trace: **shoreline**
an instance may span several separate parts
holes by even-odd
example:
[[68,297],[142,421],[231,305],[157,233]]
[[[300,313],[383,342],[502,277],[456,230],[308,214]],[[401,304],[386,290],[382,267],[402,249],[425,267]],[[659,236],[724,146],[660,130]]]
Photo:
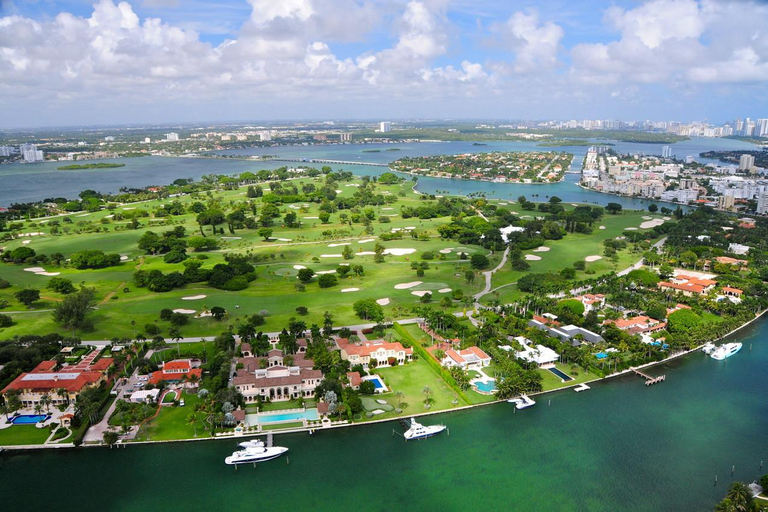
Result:
[[[435,411],[428,411],[402,415],[395,418],[390,418],[352,423],[347,420],[342,420],[336,424],[324,426],[303,427],[280,430],[272,430],[265,432],[252,432],[239,434],[229,433],[217,436],[167,440],[126,442],[114,445],[117,449],[131,445],[142,445],[210,441],[229,439],[237,440],[262,436],[269,432],[275,435],[305,433],[312,431],[323,431],[333,429],[356,427],[397,421],[401,418],[418,418],[469,410],[503,403],[507,400],[496,400],[477,404],[473,404]],[[693,348],[672,354],[662,360],[649,362],[639,366],[633,367],[585,382],[585,384],[605,381],[633,373],[633,369],[644,369],[658,366],[691,354],[700,350],[706,342]],[[107,446],[102,443],[96,444],[83,444],[77,447],[70,443],[50,445],[15,445],[1,446],[0,451],[23,451],[52,449],[103,448]],[[768,308],[758,313],[753,318],[722,336],[707,342],[717,342],[729,337],[763,317]],[[527,394],[532,397],[545,395],[575,388],[582,384],[572,384],[567,386]]]

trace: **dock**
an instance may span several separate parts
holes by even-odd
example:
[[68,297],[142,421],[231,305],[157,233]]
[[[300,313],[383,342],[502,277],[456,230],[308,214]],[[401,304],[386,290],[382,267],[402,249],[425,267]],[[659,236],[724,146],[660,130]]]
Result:
[[632,371],[638,375],[646,379],[645,385],[648,386],[665,381],[665,374],[657,377],[653,377],[647,374],[646,374],[635,368],[631,368]]
[[585,391],[590,389],[590,387],[586,384],[582,383],[582,384],[574,388],[575,393],[576,392],[580,392]]

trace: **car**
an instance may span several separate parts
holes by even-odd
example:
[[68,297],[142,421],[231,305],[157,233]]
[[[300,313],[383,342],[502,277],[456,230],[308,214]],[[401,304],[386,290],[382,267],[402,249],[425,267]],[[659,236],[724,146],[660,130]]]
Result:
[[150,376],[144,375],[140,376],[138,376],[138,380],[144,382],[148,381],[149,377]]
[[179,404],[180,407],[184,407],[185,405],[185,401],[182,397],[182,399],[180,399]]
[[145,385],[142,383],[137,383],[132,386],[135,388],[141,388]]

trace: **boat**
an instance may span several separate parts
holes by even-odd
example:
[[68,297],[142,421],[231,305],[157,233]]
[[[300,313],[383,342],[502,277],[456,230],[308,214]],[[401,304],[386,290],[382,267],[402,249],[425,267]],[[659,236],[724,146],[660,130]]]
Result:
[[237,451],[233,452],[231,456],[225,458],[225,463],[229,465],[235,465],[239,464],[263,462],[277,458],[288,451],[287,447],[273,446],[268,447],[263,445],[261,446],[253,446]]
[[742,347],[742,343],[737,342],[735,343],[727,343],[719,347],[712,352],[710,357],[716,360],[723,360],[733,355],[739,351]]
[[405,440],[424,439],[433,436],[442,432],[446,429],[446,425],[435,425],[425,426],[417,422],[414,418],[410,418],[410,423],[406,419],[404,425],[408,427],[408,429],[404,434]]
[[703,353],[708,355],[710,354],[717,348],[715,344],[711,342],[707,342],[709,343],[704,344],[701,349]]
[[521,394],[520,398],[515,398],[506,400],[510,403],[514,403],[517,410],[518,409],[522,409],[533,406],[537,403],[525,394]]
[[250,440],[239,443],[238,446],[239,446],[244,449],[253,448],[261,448],[265,446],[265,444],[262,440],[256,439],[252,439],[254,440]]

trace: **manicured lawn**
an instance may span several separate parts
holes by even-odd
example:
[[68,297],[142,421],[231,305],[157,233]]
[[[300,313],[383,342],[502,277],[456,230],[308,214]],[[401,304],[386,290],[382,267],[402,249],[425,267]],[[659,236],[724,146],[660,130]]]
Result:
[[26,445],[43,444],[51,434],[50,428],[37,429],[34,425],[16,425],[0,430],[0,446],[7,445]]
[[296,400],[291,400],[284,402],[278,402],[266,403],[260,408],[260,412],[264,412],[284,410],[302,408]]
[[[419,359],[405,365],[378,369],[374,372],[383,377],[386,385],[390,388],[391,392],[375,397],[385,399],[391,405],[397,407],[398,400],[395,392],[400,391],[405,394],[403,400],[410,405],[403,411],[403,415],[429,411],[449,409],[455,407],[452,403],[455,397],[454,393],[441,377],[435,373],[425,361]],[[426,385],[432,390],[433,403],[431,409],[426,409],[423,404],[424,398],[422,391]],[[375,416],[376,420],[397,415],[393,412]],[[460,397],[457,405],[466,405]]]
[[[157,417],[146,426],[146,430],[141,437],[137,436],[137,440],[151,440],[155,441],[160,440],[186,439],[194,437],[194,430],[192,425],[187,424],[187,416],[194,411],[195,406],[200,400],[197,396],[184,393],[182,397],[185,401],[185,407],[164,406]],[[210,435],[203,428],[202,422],[198,423],[197,430],[198,437]]]
[[177,393],[175,392],[170,392],[165,394],[162,400],[162,403],[167,404],[173,403],[177,397]]
[[559,370],[575,379],[565,383],[561,382],[561,379],[548,370],[542,369],[537,370],[543,376],[542,387],[544,391],[555,389],[591,381],[599,379],[596,375],[585,371],[580,367],[577,369],[578,374],[574,375],[569,364],[558,363],[556,366]]
[[269,425],[269,424],[261,426],[263,431],[273,430],[277,430],[293,428],[301,428],[304,426],[302,422],[291,422],[287,423],[281,423]]

